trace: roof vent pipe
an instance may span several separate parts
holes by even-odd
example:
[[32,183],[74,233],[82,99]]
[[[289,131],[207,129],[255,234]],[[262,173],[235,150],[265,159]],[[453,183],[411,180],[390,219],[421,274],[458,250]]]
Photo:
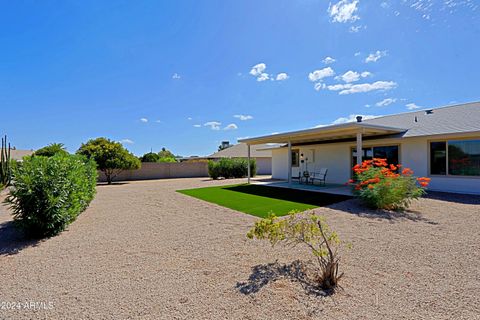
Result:
[[362,116],[356,116],[356,119],[358,123],[362,122]]

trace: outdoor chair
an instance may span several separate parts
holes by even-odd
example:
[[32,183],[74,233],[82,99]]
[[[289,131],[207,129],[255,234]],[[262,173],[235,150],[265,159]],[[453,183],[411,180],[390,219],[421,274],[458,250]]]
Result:
[[318,181],[325,186],[328,169],[326,168],[321,168],[317,171],[316,169],[315,171],[310,173],[310,180],[313,185],[316,182],[314,181]]

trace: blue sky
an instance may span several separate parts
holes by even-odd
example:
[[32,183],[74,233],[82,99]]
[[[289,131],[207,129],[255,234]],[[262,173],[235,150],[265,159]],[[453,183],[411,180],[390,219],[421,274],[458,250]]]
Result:
[[306,128],[318,125],[344,121],[353,115],[383,115],[423,108],[479,100],[480,3],[466,0],[336,1],[304,0],[178,1],[0,1],[0,90],[1,134],[8,134],[11,142],[19,149],[36,149],[52,142],[63,142],[72,153],[87,139],[103,136],[122,142],[130,150],[138,155],[165,147],[180,155],[204,155],[215,151],[220,141]]

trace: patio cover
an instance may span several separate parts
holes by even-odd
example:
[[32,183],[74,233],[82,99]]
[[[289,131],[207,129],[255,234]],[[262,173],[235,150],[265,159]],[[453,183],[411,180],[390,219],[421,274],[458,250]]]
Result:
[[252,145],[268,143],[287,143],[289,142],[294,145],[298,144],[334,140],[353,139],[357,139],[357,134],[361,134],[363,138],[378,136],[397,134],[407,131],[407,129],[386,126],[376,125],[358,122],[349,123],[326,126],[315,128],[297,131],[275,134],[238,140],[240,142]]
[[[286,142],[288,149],[288,184],[292,181],[291,171],[292,153],[292,145],[297,145],[313,143],[320,143],[328,141],[335,141],[356,140],[356,144],[357,150],[362,150],[364,138],[378,137],[399,134],[407,131],[407,129],[379,125],[375,125],[361,122],[360,116],[357,122],[334,125],[326,126],[304,130],[269,135],[252,138],[242,139],[239,142],[248,144],[248,159],[250,162],[250,146],[259,144],[274,143],[281,144]],[[361,153],[357,157],[357,163],[361,164],[363,159]],[[248,183],[250,183],[250,166],[248,166]]]

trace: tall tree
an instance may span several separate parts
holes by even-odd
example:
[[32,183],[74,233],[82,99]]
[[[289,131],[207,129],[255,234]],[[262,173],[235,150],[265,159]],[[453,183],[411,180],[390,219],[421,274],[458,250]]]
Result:
[[123,144],[102,137],[90,140],[86,143],[81,145],[76,154],[84,155],[91,159],[94,159],[97,165],[97,168],[105,174],[108,184],[111,184],[114,178],[120,173],[125,170],[139,169],[141,165],[141,161],[121,145]]

